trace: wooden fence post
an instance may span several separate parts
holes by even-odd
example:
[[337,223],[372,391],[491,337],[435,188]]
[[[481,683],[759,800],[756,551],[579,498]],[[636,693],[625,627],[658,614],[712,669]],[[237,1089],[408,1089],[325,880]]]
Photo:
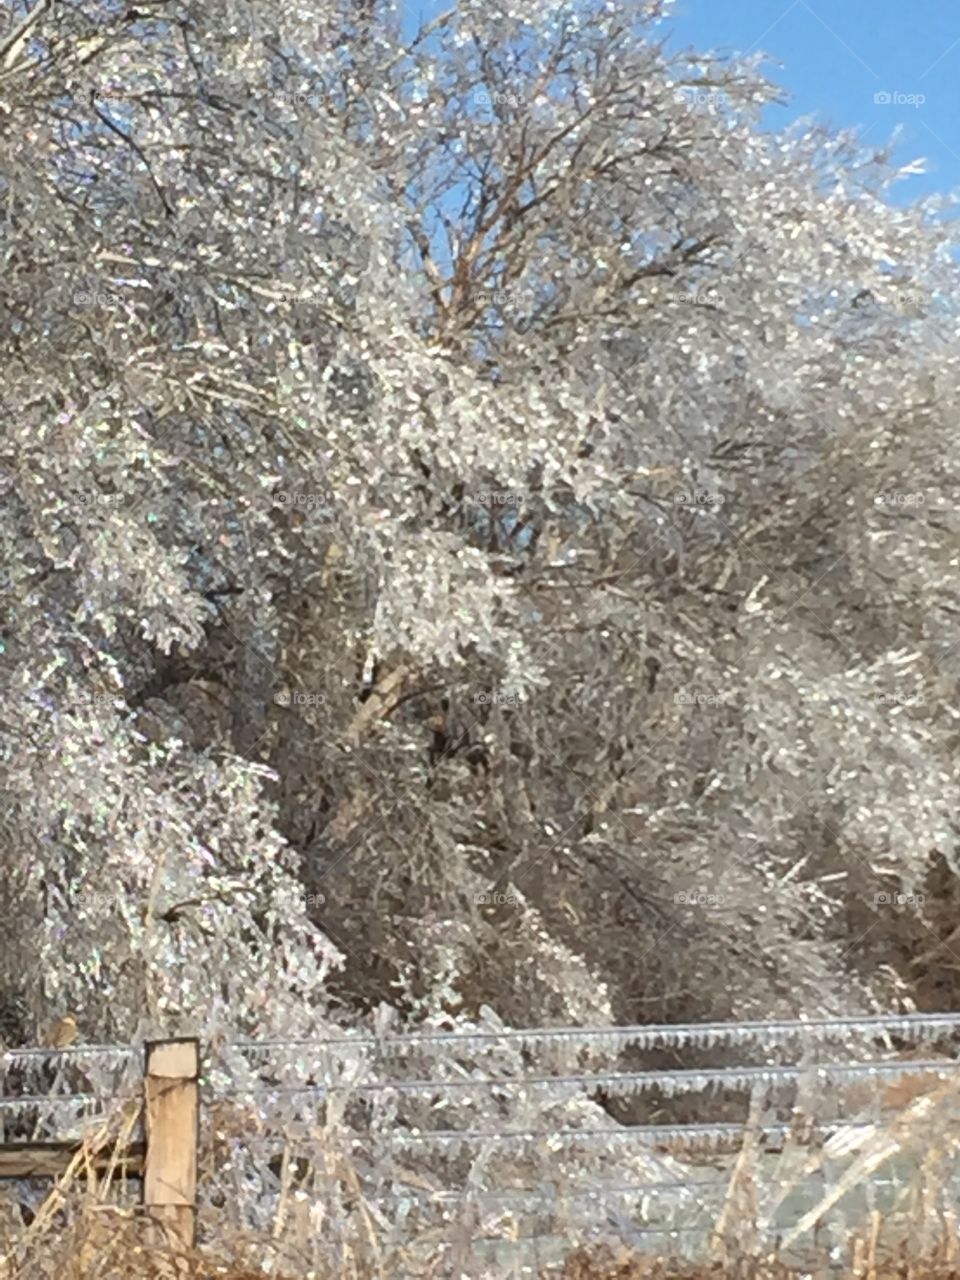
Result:
[[146,1151],[143,1185],[143,1202],[149,1216],[157,1222],[167,1245],[183,1249],[192,1248],[195,1241],[198,1131],[199,1123],[199,1042],[195,1037],[149,1042],[145,1045],[144,1100]]

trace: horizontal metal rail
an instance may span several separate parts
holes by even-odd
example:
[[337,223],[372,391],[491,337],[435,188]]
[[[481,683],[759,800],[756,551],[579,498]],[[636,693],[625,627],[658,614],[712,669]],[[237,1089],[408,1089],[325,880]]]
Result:
[[592,1041],[646,1048],[657,1047],[711,1047],[723,1043],[742,1044],[754,1042],[774,1043],[798,1039],[826,1040],[839,1036],[895,1034],[907,1037],[919,1033],[935,1034],[960,1030],[960,1013],[923,1013],[814,1018],[801,1020],[737,1021],[679,1024],[660,1024],[514,1029],[468,1032],[423,1032],[381,1037],[366,1035],[305,1039],[254,1039],[229,1042],[228,1047],[244,1053],[266,1053],[279,1049],[369,1050],[385,1055],[410,1049],[435,1047],[471,1049],[503,1043],[534,1047]]
[[831,1084],[875,1078],[892,1078],[920,1073],[946,1074],[960,1069],[960,1062],[948,1059],[911,1061],[884,1061],[774,1066],[749,1066],[680,1070],[658,1070],[634,1072],[603,1072],[545,1076],[485,1077],[467,1079],[357,1082],[329,1085],[257,1085],[210,1092],[211,1100],[239,1097],[272,1098],[300,1096],[335,1097],[350,1094],[459,1092],[484,1089],[518,1090],[568,1087],[638,1091],[650,1087],[661,1087],[670,1093],[698,1092],[715,1085],[741,1089],[757,1084],[773,1084],[804,1080],[819,1080]]

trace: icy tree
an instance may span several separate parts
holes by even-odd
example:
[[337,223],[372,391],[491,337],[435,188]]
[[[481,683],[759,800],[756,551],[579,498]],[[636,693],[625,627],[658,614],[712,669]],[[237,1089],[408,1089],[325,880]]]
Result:
[[664,4],[462,3],[412,34],[386,6],[177,0],[136,9],[85,2],[5,8],[0,48],[3,637],[4,973],[11,1036],[28,1036],[49,1010],[71,1006],[89,1035],[128,1037],[139,1028],[302,1032],[388,1004],[413,1022],[476,1017],[484,1004],[513,1025],[843,1010],[904,998],[943,1002],[927,975],[950,946],[955,885],[956,437],[950,422],[958,375],[954,245],[938,205],[895,206],[889,157],[807,123],[779,136],[761,129],[760,109],[776,95],[754,60],[666,56],[656,39]]

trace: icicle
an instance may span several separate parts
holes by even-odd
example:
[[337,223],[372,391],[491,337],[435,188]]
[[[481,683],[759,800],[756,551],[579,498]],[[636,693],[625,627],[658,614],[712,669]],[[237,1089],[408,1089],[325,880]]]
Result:
[[30,1111],[49,1111],[55,1108],[69,1106],[74,1109],[98,1105],[105,1110],[108,1101],[94,1094],[68,1094],[43,1096],[32,1095],[16,1097],[0,1097],[0,1111],[4,1111],[15,1115]]
[[[631,1046],[641,1049],[758,1045],[764,1047],[797,1043],[818,1044],[893,1033],[915,1041],[960,1029],[960,1014],[906,1014],[787,1021],[652,1025],[648,1026],[535,1029],[505,1029],[494,1032],[421,1032],[392,1037],[350,1036],[313,1041],[236,1042],[227,1047],[259,1058],[277,1051],[335,1051],[347,1061],[366,1051],[381,1059],[394,1059],[419,1049],[474,1055],[504,1050],[507,1046],[536,1053],[558,1044],[573,1052]],[[23,1057],[43,1051],[10,1051]],[[75,1052],[105,1052],[103,1048],[82,1049]]]

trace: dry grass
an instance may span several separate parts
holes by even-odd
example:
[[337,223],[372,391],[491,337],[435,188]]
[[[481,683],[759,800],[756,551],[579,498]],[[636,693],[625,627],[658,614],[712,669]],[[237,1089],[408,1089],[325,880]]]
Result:
[[[282,1273],[198,1251],[187,1253],[143,1245],[143,1223],[128,1215],[80,1210],[67,1228],[46,1233],[42,1250],[0,1271],[5,1280],[160,1280],[347,1280],[395,1280],[413,1275],[460,1276],[439,1261],[427,1271],[408,1272],[396,1258],[384,1268],[321,1271],[314,1268]],[[886,1253],[879,1251],[875,1232],[852,1240],[848,1259],[831,1264],[824,1259],[789,1263],[775,1255],[764,1257],[732,1257],[701,1262],[645,1256],[628,1249],[608,1246],[572,1250],[561,1272],[550,1271],[551,1280],[739,1280],[813,1280],[822,1277],[848,1277],[857,1280],[960,1280],[960,1263],[956,1234],[944,1236],[939,1246],[920,1255],[907,1248]],[[492,1280],[480,1269],[461,1274]],[[271,1253],[269,1242],[262,1242],[265,1255]]]
[[[694,1280],[700,1277],[727,1277],[731,1280],[803,1280],[847,1276],[860,1280],[960,1280],[960,1247],[953,1167],[960,1150],[960,1085],[953,1084],[916,1094],[898,1115],[863,1139],[831,1186],[823,1186],[824,1151],[808,1149],[794,1167],[793,1188],[805,1177],[817,1190],[807,1211],[782,1234],[775,1253],[758,1221],[759,1155],[748,1140],[731,1174],[727,1194],[704,1262],[648,1256],[622,1245],[572,1249],[564,1265],[549,1272],[553,1280]],[[372,1216],[361,1212],[356,1242],[344,1247],[335,1263],[324,1262],[316,1239],[283,1240],[297,1217],[293,1191],[281,1201],[273,1228],[256,1237],[224,1230],[216,1245],[186,1254],[171,1249],[129,1194],[118,1196],[120,1161],[103,1171],[103,1151],[118,1150],[131,1138],[137,1117],[132,1111],[89,1139],[27,1227],[23,1225],[9,1193],[0,1192],[0,1280],[269,1280],[404,1280],[408,1277],[501,1280],[520,1273],[512,1270],[494,1271],[472,1258],[468,1241],[461,1269],[424,1246],[409,1255],[378,1239]],[[810,1240],[810,1224],[829,1219],[840,1200],[892,1159],[905,1159],[914,1176],[900,1197],[897,1214],[886,1219],[874,1211],[841,1249],[824,1247],[808,1257],[796,1251]],[[364,1200],[355,1172],[352,1183],[357,1202]],[[205,1225],[212,1233],[218,1226],[208,1218]]]
[[[849,1259],[829,1265],[825,1261],[789,1264],[775,1255],[764,1258],[730,1258],[697,1263],[680,1259],[649,1257],[624,1248],[577,1249],[570,1253],[561,1272],[550,1271],[551,1280],[708,1280],[813,1280],[822,1277],[845,1277],[862,1280],[960,1280],[960,1266],[956,1238],[943,1240],[940,1247],[921,1256],[902,1249],[891,1254],[871,1253],[869,1235],[852,1241]],[[327,1273],[315,1270],[281,1273],[240,1264],[205,1253],[179,1253],[160,1248],[144,1249],[131,1222],[80,1216],[71,1229],[47,1240],[48,1250],[43,1257],[2,1272],[5,1280],[39,1280],[53,1275],[59,1280],[342,1280],[345,1274],[338,1269]],[[401,1269],[377,1270],[349,1272],[357,1280],[393,1280],[413,1274]],[[429,1274],[437,1278],[455,1274],[439,1266]],[[481,1270],[467,1273],[488,1280]]]
[[813,1276],[839,1276],[871,1280],[960,1280],[960,1267],[935,1256],[921,1259],[878,1258],[861,1270],[857,1270],[852,1260],[831,1270],[811,1271],[799,1266],[790,1266],[778,1259],[746,1259],[736,1264],[722,1263],[695,1264],[661,1259],[643,1259],[636,1256],[617,1256],[613,1250],[592,1252],[579,1251],[571,1255],[562,1274],[562,1280],[709,1280],[812,1280]]

